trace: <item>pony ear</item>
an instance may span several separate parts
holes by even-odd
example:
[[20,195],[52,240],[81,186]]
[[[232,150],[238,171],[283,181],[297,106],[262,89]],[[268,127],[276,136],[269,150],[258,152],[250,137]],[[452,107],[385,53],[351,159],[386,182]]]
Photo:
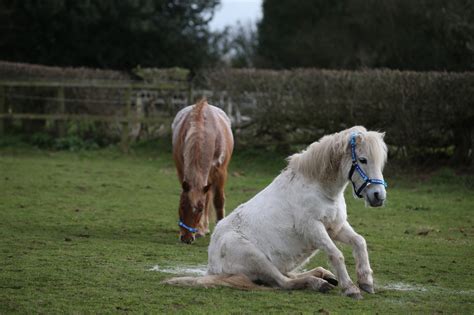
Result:
[[363,137],[361,133],[357,133],[355,136],[355,141],[357,146],[358,145],[362,143]]
[[211,186],[211,184],[206,185],[203,189],[203,192],[206,193],[208,192]]
[[184,192],[189,192],[190,188],[190,185],[185,181],[183,181],[182,184],[182,188]]

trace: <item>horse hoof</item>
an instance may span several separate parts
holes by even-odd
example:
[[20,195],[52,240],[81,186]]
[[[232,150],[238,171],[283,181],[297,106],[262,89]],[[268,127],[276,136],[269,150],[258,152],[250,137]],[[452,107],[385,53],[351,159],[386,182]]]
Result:
[[325,280],[329,283],[334,286],[337,286],[338,285],[338,281],[335,277],[328,275],[324,275],[323,278]]
[[360,294],[362,293],[349,293],[351,294],[346,294],[346,296],[347,296],[354,299],[359,300],[363,299],[362,295]]
[[319,292],[324,293],[326,293],[331,290],[334,286],[327,282],[324,283],[323,282],[319,288]]
[[359,300],[362,299],[362,296],[360,292],[359,288],[358,288],[354,285],[351,286],[347,288],[343,291],[343,294],[354,299],[355,299]]
[[373,285],[361,283],[358,283],[359,288],[368,293],[372,294],[376,293],[374,291]]

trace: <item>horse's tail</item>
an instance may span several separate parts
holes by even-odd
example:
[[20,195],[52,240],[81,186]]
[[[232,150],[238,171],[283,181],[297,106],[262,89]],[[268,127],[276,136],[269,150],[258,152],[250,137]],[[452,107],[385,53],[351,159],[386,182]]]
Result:
[[233,275],[209,275],[198,277],[177,277],[166,280],[161,283],[179,286],[200,287],[208,288],[212,288],[222,286],[235,288],[243,290],[271,290],[271,288],[258,285],[251,281],[246,275],[242,274],[237,274]]

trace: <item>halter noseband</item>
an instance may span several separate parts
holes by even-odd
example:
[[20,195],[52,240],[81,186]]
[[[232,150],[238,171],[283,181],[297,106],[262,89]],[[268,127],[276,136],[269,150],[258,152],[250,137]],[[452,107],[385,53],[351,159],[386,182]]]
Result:
[[198,232],[198,229],[197,228],[193,228],[187,225],[180,219],[178,222],[178,225],[188,231],[192,233],[194,233]]
[[[354,191],[357,197],[362,198],[364,197],[361,194],[366,187],[371,184],[376,184],[383,185],[385,188],[389,185],[382,179],[372,179],[368,177],[359,165],[357,161],[356,148],[356,139],[357,133],[352,133],[350,141],[351,149],[352,165],[349,174],[348,178],[351,182],[353,186]],[[355,170],[365,182],[357,189],[355,183],[352,179]]]

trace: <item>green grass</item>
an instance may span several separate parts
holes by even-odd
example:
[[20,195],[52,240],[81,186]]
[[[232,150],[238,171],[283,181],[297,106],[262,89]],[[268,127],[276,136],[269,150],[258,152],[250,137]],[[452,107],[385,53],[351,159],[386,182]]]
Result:
[[[144,313],[337,313],[451,313],[474,314],[474,220],[473,216],[474,202],[472,177],[456,175],[452,170],[446,169],[422,176],[410,174],[397,175],[398,168],[388,166],[386,178],[390,183],[386,208],[370,209],[347,194],[349,220],[358,232],[366,238],[378,292],[359,301],[342,296],[338,288],[327,294],[305,291],[246,292],[227,288],[207,289],[182,288],[163,285],[159,282],[173,275],[148,270],[154,266],[193,266],[206,264],[209,237],[199,240],[191,246],[178,243],[176,220],[179,188],[170,154],[167,149],[156,151],[141,148],[126,157],[112,149],[74,153],[41,151],[26,147],[20,148],[2,147],[0,153],[0,313],[116,313],[121,312]],[[227,190],[227,208],[229,212],[272,181],[284,164],[282,157],[268,152],[239,153],[232,162]],[[354,279],[354,264],[350,248],[341,245],[351,275]],[[320,252],[307,267],[328,266],[327,258]]]

